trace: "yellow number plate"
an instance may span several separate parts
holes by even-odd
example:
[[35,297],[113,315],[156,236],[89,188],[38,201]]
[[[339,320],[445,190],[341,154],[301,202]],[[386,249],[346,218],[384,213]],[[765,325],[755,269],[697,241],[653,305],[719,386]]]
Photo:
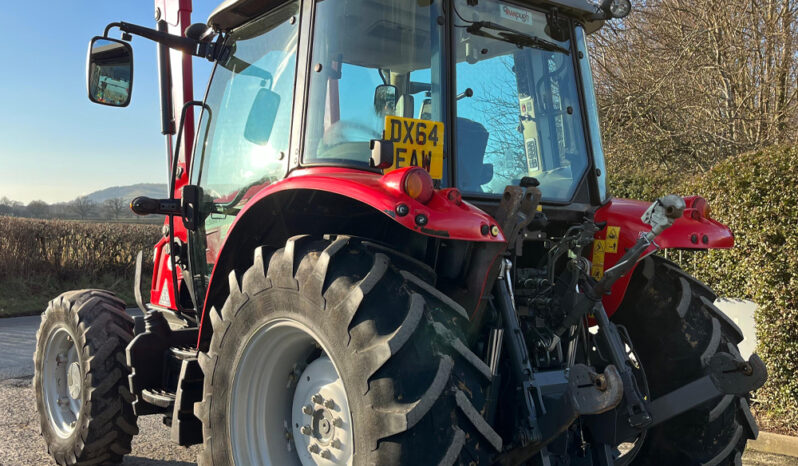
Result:
[[385,139],[392,142],[394,150],[392,166],[385,170],[386,173],[395,169],[418,165],[428,171],[433,179],[443,179],[443,156],[444,126],[442,122],[391,116],[386,116],[385,123]]

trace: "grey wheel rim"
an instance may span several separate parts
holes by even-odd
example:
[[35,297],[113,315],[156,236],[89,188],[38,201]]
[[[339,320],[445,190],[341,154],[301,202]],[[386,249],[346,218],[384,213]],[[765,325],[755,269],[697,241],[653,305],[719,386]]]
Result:
[[348,465],[352,463],[353,446],[352,423],[347,396],[338,371],[316,334],[304,325],[289,319],[281,319],[269,323],[254,332],[240,354],[230,397],[228,422],[232,460],[239,465]]
[[42,372],[42,395],[47,413],[48,420],[55,433],[62,438],[67,438],[72,435],[80,418],[83,394],[83,372],[75,339],[71,331],[62,326],[54,329],[49,336],[45,348]]

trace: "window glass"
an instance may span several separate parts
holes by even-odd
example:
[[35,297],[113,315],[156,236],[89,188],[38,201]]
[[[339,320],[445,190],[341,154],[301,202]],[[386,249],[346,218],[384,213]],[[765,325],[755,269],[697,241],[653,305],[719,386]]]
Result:
[[443,121],[441,94],[441,70],[440,37],[443,27],[436,22],[439,15],[436,2],[412,2],[389,0],[323,0],[316,4],[315,38],[324,38],[313,43],[304,162],[338,164],[367,167],[370,156],[369,140],[382,138],[386,115]]
[[263,187],[284,177],[289,146],[295,77],[298,23],[287,21],[298,12],[297,4],[293,3],[234,31],[228,43],[232,46],[230,57],[216,66],[206,100],[209,110],[203,112],[194,154],[192,183],[201,186],[205,198],[201,206],[204,222],[193,236],[192,250],[197,262],[204,265],[208,275],[235,217],[250,198]]
[[463,192],[501,194],[507,184],[518,184],[521,178],[529,176],[539,179],[544,200],[559,201],[570,200],[588,165],[576,77],[567,25],[560,34],[552,34],[544,13],[493,0],[482,0],[477,3],[466,0],[456,0],[455,4],[456,83],[459,94],[470,88],[472,97],[462,97],[457,102],[457,185]]

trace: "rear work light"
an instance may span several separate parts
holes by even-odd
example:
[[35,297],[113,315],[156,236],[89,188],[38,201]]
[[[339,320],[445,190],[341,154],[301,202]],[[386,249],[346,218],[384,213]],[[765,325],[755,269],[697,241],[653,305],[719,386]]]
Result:
[[711,209],[707,201],[702,197],[696,196],[692,203],[691,208],[695,210],[693,210],[693,218],[697,220],[702,217],[709,219],[711,214]]
[[432,197],[434,193],[434,188],[433,181],[429,173],[421,167],[414,167],[406,172],[401,184],[404,191],[410,197],[423,204],[427,203]]

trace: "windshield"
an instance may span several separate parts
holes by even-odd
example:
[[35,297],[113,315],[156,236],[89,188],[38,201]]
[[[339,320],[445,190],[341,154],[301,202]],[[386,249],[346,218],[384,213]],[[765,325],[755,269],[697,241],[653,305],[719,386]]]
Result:
[[439,10],[438,2],[416,2],[385,0],[324,0],[317,3],[315,17],[315,37],[324,40],[315,40],[313,45],[304,157],[304,163],[360,165],[368,167],[371,139],[382,139],[387,116],[443,121],[441,91],[441,41],[443,26],[438,24]]
[[466,193],[501,194],[507,184],[518,184],[522,177],[538,178],[544,200],[565,202],[571,199],[588,164],[575,70],[567,27],[558,35],[549,29],[544,13],[493,0],[455,0],[456,84],[461,96],[456,105],[457,186]]

